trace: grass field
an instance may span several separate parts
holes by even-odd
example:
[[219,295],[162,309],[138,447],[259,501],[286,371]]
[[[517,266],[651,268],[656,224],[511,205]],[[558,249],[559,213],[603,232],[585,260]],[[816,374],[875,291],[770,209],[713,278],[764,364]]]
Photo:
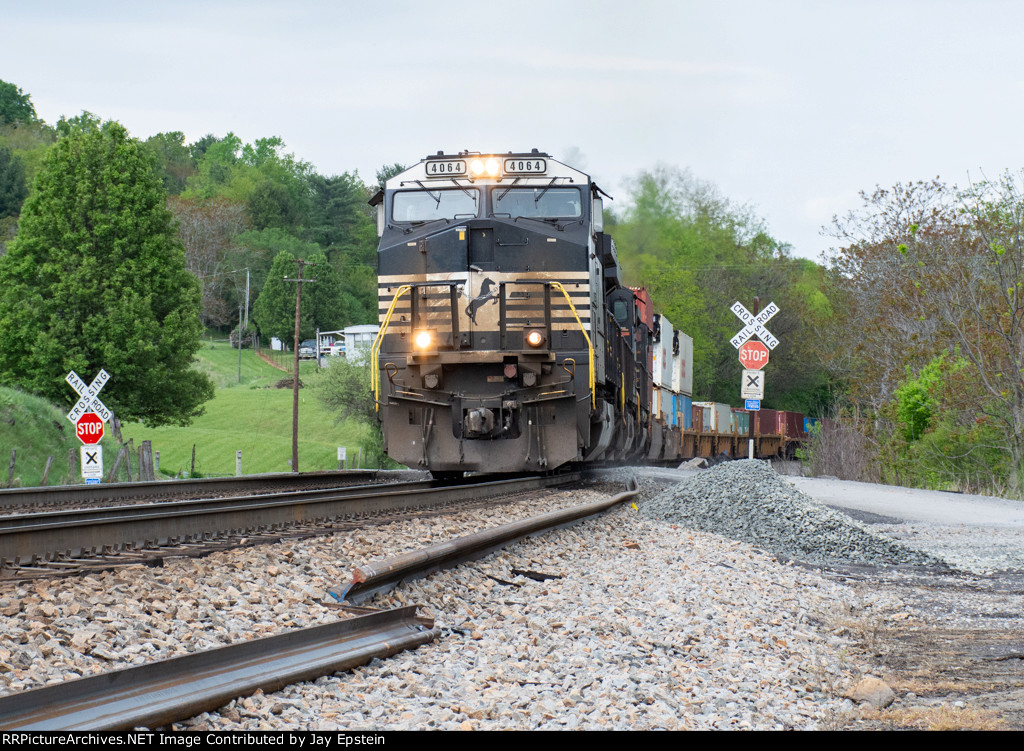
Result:
[[[209,375],[216,387],[215,398],[206,404],[206,413],[187,427],[147,428],[138,423],[123,425],[124,440],[133,439],[136,447],[143,440],[151,440],[154,452],[159,452],[160,472],[172,475],[191,471],[192,447],[196,447],[196,473],[203,475],[234,475],[236,450],[241,450],[243,474],[290,471],[292,436],[292,388],[274,388],[279,380],[290,377],[291,360],[275,352],[289,372],[276,369],[262,360],[251,350],[242,350],[240,384],[238,351],[225,343],[205,344],[198,354],[198,368]],[[337,469],[337,447],[346,447],[349,458],[358,456],[358,444],[365,428],[351,424],[335,425],[334,415],[326,414],[308,387],[299,390],[299,471]],[[304,361],[300,363],[300,380],[307,386],[316,375],[316,363]]]
[[[13,487],[41,486],[47,458],[53,455],[53,462],[47,478],[48,485],[82,482],[77,464],[80,460],[81,442],[75,437],[74,426],[66,417],[67,408],[61,409],[42,398],[0,386],[0,487],[6,487],[9,481]],[[111,462],[117,451],[116,443],[111,437],[103,440],[104,454]],[[73,453],[76,464],[74,474],[70,474],[68,457],[69,451]],[[10,472],[12,450],[15,454],[14,472]]]

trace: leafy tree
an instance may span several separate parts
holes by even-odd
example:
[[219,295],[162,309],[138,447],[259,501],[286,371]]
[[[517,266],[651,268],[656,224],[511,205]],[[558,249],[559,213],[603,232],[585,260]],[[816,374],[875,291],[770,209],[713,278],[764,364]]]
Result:
[[186,187],[187,179],[196,172],[196,162],[189,147],[185,145],[185,137],[183,133],[177,132],[160,133],[151,137],[143,143],[155,153],[160,170],[161,178],[164,188],[172,197],[181,193]]
[[385,185],[387,180],[409,168],[401,163],[391,163],[383,166],[377,170],[375,176],[377,181],[376,190],[384,190]]
[[332,364],[320,372],[312,383],[313,393],[326,409],[336,413],[338,422],[349,420],[366,426],[366,432],[360,443],[364,451],[364,464],[381,467],[398,466],[386,454],[381,430],[370,385],[370,368],[368,364],[354,364],[343,358],[330,358]]
[[[890,434],[909,443],[906,448],[880,452],[880,462],[916,482],[933,482],[940,462],[946,484],[988,475],[992,490],[1024,497],[1024,193],[1021,176],[1005,175],[1000,180],[978,184],[962,192],[933,181],[865,194],[865,208],[836,223],[837,234],[849,243],[836,252],[829,271],[840,305],[837,337],[856,330],[860,344],[849,361],[839,363],[850,383],[850,398],[869,407],[882,447]],[[911,389],[920,393],[927,365],[943,352],[957,351],[958,359],[943,371],[943,389],[928,389],[936,407],[928,410],[929,422],[925,431],[899,429],[922,411],[891,408],[894,394],[907,405]],[[913,463],[900,465],[904,456],[930,450],[929,473],[915,475]],[[967,436],[979,442],[968,451],[963,447]],[[901,386],[905,373],[920,374]]]
[[58,137],[64,137],[78,133],[86,133],[100,130],[103,124],[102,119],[91,112],[83,110],[81,114],[71,118],[61,117],[55,127]]
[[199,321],[199,284],[184,266],[184,258],[150,154],[115,121],[95,127],[68,128],[49,153],[22,211],[19,233],[0,261],[0,381],[69,405],[76,399],[63,378],[72,369],[88,380],[103,368],[113,375],[102,399],[124,420],[139,419],[149,425],[188,423],[214,393],[209,379],[191,368],[202,330]]
[[[349,302],[345,297],[340,278],[327,261],[323,253],[317,249],[305,255],[303,277],[316,282],[304,283],[302,289],[300,328],[300,340],[313,337],[316,329],[337,330],[348,323],[343,319]],[[253,316],[263,336],[276,337],[294,346],[295,311],[297,282],[284,280],[298,278],[298,266],[295,255],[284,249],[277,254],[262,290],[253,307]]]
[[0,80],[0,124],[25,123],[35,123],[38,119],[29,95],[24,93],[21,89],[13,84]]
[[27,195],[27,191],[24,166],[19,158],[13,154],[12,149],[0,146],[0,219],[17,216]]
[[[891,400],[909,365],[914,371],[924,366],[943,345],[935,310],[935,299],[921,275],[945,263],[943,259],[950,238],[959,231],[955,191],[937,180],[903,184],[861,193],[862,207],[834,220],[829,233],[845,244],[830,259],[828,273],[837,313],[833,334],[822,336],[819,356],[833,374],[850,384],[851,397],[876,412]],[[849,341],[850,332],[857,332],[854,342]]]

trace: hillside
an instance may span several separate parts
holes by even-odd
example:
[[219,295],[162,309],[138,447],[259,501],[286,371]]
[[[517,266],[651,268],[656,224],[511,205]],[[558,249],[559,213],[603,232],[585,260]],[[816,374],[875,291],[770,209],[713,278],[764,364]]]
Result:
[[[223,343],[209,343],[200,350],[196,367],[209,375],[216,387],[215,399],[207,403],[205,414],[186,427],[147,428],[138,422],[122,425],[122,438],[137,448],[143,440],[151,440],[154,452],[159,452],[160,471],[165,477],[192,473],[192,449],[196,450],[195,473],[206,476],[235,474],[236,450],[242,450],[243,473],[287,472],[290,468],[292,425],[292,389],[274,387],[290,374],[269,364],[251,350],[242,350],[240,384],[238,351]],[[0,386],[0,487],[7,487],[11,450],[16,451],[12,484],[17,487],[41,486],[47,457],[54,456],[46,485],[66,484],[69,480],[69,450],[78,462],[80,444],[62,406],[55,406],[43,399]],[[333,416],[325,412],[306,387],[300,390],[299,425],[299,469],[305,471],[336,469],[338,447],[346,447],[349,458],[358,457],[362,426],[350,424],[336,425]],[[109,471],[117,454],[118,445],[107,425],[107,435],[103,441],[105,471]],[[301,362],[300,377],[305,385],[317,375],[313,362]],[[72,482],[81,484],[80,469],[76,463]],[[289,356],[278,353],[281,365],[290,368]],[[133,455],[133,475],[137,471]]]
[[[74,427],[66,418],[66,411],[41,398],[5,387],[0,387],[0,487],[27,487],[41,485],[47,460],[51,455],[53,459],[47,480],[47,485],[53,485],[82,482],[78,465],[81,444],[74,434]],[[108,438],[103,441],[105,452],[112,460],[116,453],[115,442]],[[73,454],[75,461],[74,476],[69,476],[69,451]],[[15,454],[14,472],[10,471],[12,450]]]

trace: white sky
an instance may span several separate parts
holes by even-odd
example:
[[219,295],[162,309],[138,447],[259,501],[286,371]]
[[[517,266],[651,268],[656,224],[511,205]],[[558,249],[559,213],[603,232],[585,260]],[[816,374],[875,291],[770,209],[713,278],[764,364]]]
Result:
[[390,2],[247,1],[91,2],[0,0],[0,77],[29,93],[40,117],[50,123],[85,110],[119,121],[141,140],[161,131],[183,130],[188,141],[232,131],[246,141],[279,134],[293,153],[327,175],[356,170],[369,183],[383,163],[413,163],[437,150],[516,151],[538,148],[558,158],[581,156],[573,165],[591,174],[621,205],[627,179],[660,163],[690,169],[695,177],[713,182],[730,200],[751,205],[778,239],[792,244],[794,254],[818,260],[831,241],[818,233],[832,216],[858,206],[858,191],[937,176],[953,184],[1024,167],[1024,3],[932,0],[783,1],[557,0]]

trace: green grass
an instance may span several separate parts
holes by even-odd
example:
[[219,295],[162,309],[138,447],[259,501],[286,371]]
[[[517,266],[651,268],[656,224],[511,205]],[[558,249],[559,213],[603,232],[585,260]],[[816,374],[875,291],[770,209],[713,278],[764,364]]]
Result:
[[[225,343],[205,343],[198,354],[197,368],[209,375],[216,388],[214,399],[206,404],[206,413],[187,427],[148,428],[137,422],[122,425],[123,440],[132,440],[136,450],[143,440],[151,440],[154,452],[159,452],[161,473],[171,476],[191,471],[193,444],[196,448],[196,473],[203,475],[234,475],[236,450],[242,450],[242,469],[245,474],[290,471],[292,437],[292,388],[274,388],[281,379],[290,379],[293,361],[290,354],[263,352],[287,368],[287,372],[267,364],[251,350],[241,351],[241,385],[239,381],[239,354]],[[74,427],[66,417],[67,408],[16,390],[0,387],[0,487],[6,487],[12,449],[15,453],[14,487],[40,486],[48,455],[54,457],[47,484],[83,483],[78,465],[81,444],[74,434]],[[308,387],[300,390],[299,419],[299,469],[304,472],[337,468],[337,447],[346,447],[350,461],[356,456],[367,427],[351,423],[335,424],[334,416],[325,412]],[[111,470],[119,449],[108,424],[102,445],[105,475]],[[316,376],[315,362],[300,362],[300,380],[306,385]],[[76,463],[74,478],[69,476],[68,452],[73,450]],[[138,472],[136,455],[132,455],[132,477]]]
[[[215,398],[206,404],[206,413],[187,427],[147,428],[138,423],[122,426],[124,440],[133,439],[136,446],[143,440],[151,440],[154,452],[159,452],[161,473],[173,475],[191,471],[192,447],[196,447],[196,473],[204,475],[235,475],[235,451],[242,450],[242,469],[245,474],[290,471],[292,439],[292,388],[273,388],[280,379],[290,378],[291,360],[288,354],[276,353],[289,372],[279,370],[265,363],[251,350],[242,350],[242,384],[238,383],[239,361],[238,351],[221,342],[211,347],[206,343],[199,352],[197,368],[208,374],[216,386]],[[334,416],[325,412],[307,387],[300,390],[299,417],[299,470],[304,471],[337,469],[337,447],[346,447],[349,458],[358,455],[358,445],[365,427],[348,423],[336,425]],[[300,364],[300,380],[306,385],[316,375],[315,363],[303,360]]]
[[[83,483],[79,468],[81,442],[74,435],[74,426],[66,417],[67,410],[56,406],[44,399],[9,388],[0,387],[0,488],[8,485],[11,454],[15,451],[15,463],[12,487],[29,487],[41,485],[48,455],[54,457],[46,485]],[[117,446],[107,429],[107,436],[102,442],[104,449],[104,468],[108,470],[116,456]],[[69,475],[69,451],[74,452],[75,464],[74,476]]]

